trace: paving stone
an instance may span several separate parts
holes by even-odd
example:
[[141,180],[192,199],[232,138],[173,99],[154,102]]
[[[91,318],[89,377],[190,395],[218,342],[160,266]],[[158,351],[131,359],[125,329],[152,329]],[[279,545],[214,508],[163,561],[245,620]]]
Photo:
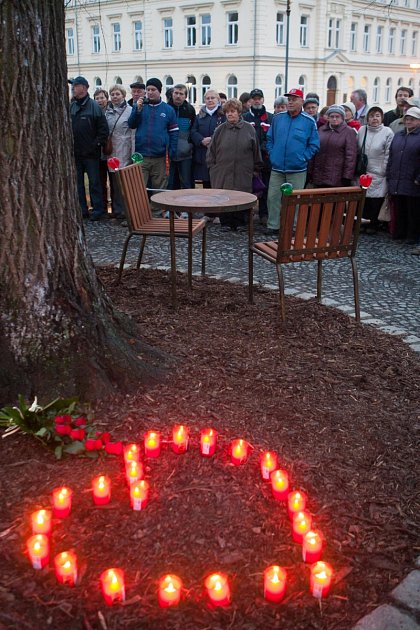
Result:
[[380,326],[378,327],[385,326],[385,325],[384,321],[379,319],[373,318],[364,320],[363,321],[364,324],[368,324],[374,326]]
[[405,342],[409,344],[415,344],[419,343],[420,345],[420,338],[414,335],[410,335],[404,339]]
[[416,352],[420,352],[420,344],[413,344],[411,345],[410,343],[410,348]]
[[412,611],[417,611],[420,615],[420,570],[410,572],[405,579],[393,590],[391,594],[395,600],[396,600]]
[[362,618],[353,628],[353,630],[419,630],[420,626],[410,615],[403,612],[393,606],[387,605],[383,605],[378,608],[368,615]]
[[305,292],[301,292],[303,293],[299,293],[295,296],[298,297],[300,299],[305,300],[309,300],[314,298],[315,297],[313,294]]
[[332,306],[336,307],[338,304],[339,303],[335,300],[330,298],[322,298],[322,304],[326,306]]
[[418,556],[415,562],[415,566],[419,568],[420,568],[420,556]]
[[395,336],[404,335],[408,334],[406,333],[408,332],[400,328],[393,326],[382,326],[382,331],[386,332],[389,334]]

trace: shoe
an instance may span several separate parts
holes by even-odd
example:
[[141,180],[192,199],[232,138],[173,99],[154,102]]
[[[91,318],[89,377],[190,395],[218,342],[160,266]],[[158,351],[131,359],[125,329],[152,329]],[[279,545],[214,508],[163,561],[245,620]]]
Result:
[[232,228],[230,226],[226,225],[222,225],[221,228],[221,232],[231,232],[232,230]]
[[410,252],[412,254],[410,255],[420,256],[420,246],[415,248]]
[[375,235],[377,233],[377,229],[376,229],[372,227],[368,227],[365,229],[365,233],[368,235]]
[[278,236],[279,231],[278,229],[274,229],[268,228],[265,230],[265,234],[268,235],[275,236],[273,235]]
[[106,219],[107,217],[108,216],[103,213],[101,213],[95,214],[97,213],[93,213],[89,216],[89,220],[94,222],[96,221],[100,221]]
[[261,217],[260,218],[260,224],[265,227],[267,226],[268,217],[267,216],[263,216]]
[[405,243],[408,245],[416,245],[417,243],[415,239],[406,239]]
[[238,232],[242,232],[242,233],[247,231],[248,230],[248,226],[246,225],[239,225],[236,227],[236,231]]

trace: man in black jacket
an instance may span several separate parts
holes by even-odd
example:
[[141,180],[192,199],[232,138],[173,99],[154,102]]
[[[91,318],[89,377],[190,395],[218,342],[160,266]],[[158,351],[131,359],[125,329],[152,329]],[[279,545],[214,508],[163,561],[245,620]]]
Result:
[[252,104],[250,110],[243,114],[243,119],[254,126],[259,143],[263,162],[263,168],[261,172],[261,177],[266,187],[259,200],[259,217],[262,225],[267,225],[268,210],[267,203],[267,198],[271,169],[271,165],[268,153],[266,149],[266,138],[272,122],[273,115],[267,111],[264,105],[264,95],[261,89],[253,89],[250,93]]
[[175,111],[179,128],[178,144],[176,157],[171,158],[168,185],[168,189],[193,188],[194,184],[192,174],[192,163],[193,145],[191,141],[191,130],[196,117],[195,109],[187,100],[187,87],[183,84],[177,84],[174,87],[168,103]]
[[[74,144],[74,152],[77,176],[77,182],[79,201],[83,217],[95,221],[104,217],[102,191],[100,179],[99,164],[101,152],[101,146],[105,145],[109,132],[108,125],[102,109],[94,100],[90,98],[88,92],[89,84],[84,77],[80,76],[68,81],[72,86],[73,99],[70,106]],[[89,185],[89,193],[94,212],[89,217],[84,180],[85,173],[87,174]]]

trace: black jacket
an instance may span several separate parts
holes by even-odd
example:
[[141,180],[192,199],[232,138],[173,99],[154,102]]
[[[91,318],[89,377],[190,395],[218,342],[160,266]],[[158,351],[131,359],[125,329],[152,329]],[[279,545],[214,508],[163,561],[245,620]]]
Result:
[[264,164],[264,170],[271,169],[271,166],[267,149],[266,150],[267,134],[270,128],[272,121],[274,115],[266,111],[265,105],[261,109],[255,109],[251,107],[251,110],[243,114],[243,119],[247,122],[254,126],[259,143]]
[[100,158],[100,154],[101,146],[105,145],[109,134],[109,130],[105,115],[100,106],[92,99],[87,95],[84,99],[78,100],[74,99],[70,106],[74,143],[74,151],[75,157],[84,158]]

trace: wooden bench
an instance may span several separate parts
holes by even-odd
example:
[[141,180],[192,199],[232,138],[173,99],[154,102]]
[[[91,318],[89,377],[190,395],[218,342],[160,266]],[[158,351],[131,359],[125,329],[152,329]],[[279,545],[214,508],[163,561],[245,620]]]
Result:
[[[333,188],[296,190],[289,196],[283,196],[282,201],[279,236],[278,240],[253,243],[251,251],[276,265],[280,297],[280,319],[285,322],[285,309],[284,282],[282,264],[317,261],[317,299],[321,302],[322,284],[322,261],[350,258],[352,269],[356,321],[360,323],[360,311],[357,268],[355,257],[366,191],[358,187]],[[249,288],[251,303],[253,300],[253,279],[251,275]]]
[[[141,164],[137,163],[115,171],[124,202],[129,232],[124,244],[119,269],[117,283],[120,282],[129,243],[132,236],[141,236],[142,240],[137,263],[137,270],[140,267],[147,237],[154,236],[170,238],[170,219],[152,216],[149,200],[142,173]],[[202,250],[201,273],[205,274],[206,238],[206,221],[201,219],[192,219],[192,237],[202,231]],[[174,219],[174,237],[186,238],[190,236],[187,219]],[[188,280],[190,287],[192,284],[192,254],[190,250],[188,258]],[[192,249],[192,242],[189,241],[189,248]]]

